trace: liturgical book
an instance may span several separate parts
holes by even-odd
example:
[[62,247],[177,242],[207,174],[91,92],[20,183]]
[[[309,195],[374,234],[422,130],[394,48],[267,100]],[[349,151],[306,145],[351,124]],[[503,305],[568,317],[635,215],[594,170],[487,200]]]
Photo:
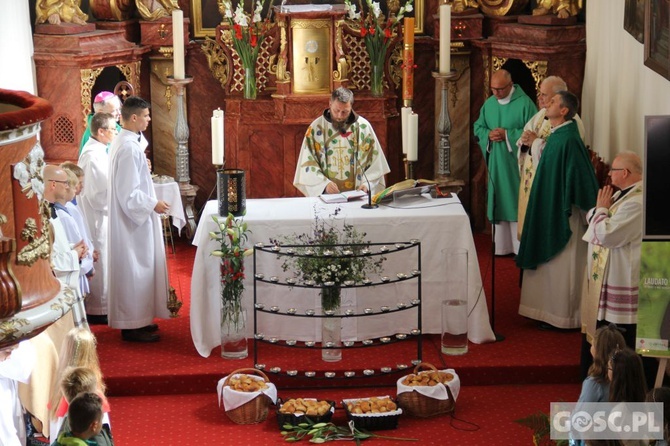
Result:
[[354,190],[350,191],[346,191],[341,193],[331,194],[321,194],[320,197],[325,203],[342,203],[362,198],[367,196],[367,192],[360,190]]

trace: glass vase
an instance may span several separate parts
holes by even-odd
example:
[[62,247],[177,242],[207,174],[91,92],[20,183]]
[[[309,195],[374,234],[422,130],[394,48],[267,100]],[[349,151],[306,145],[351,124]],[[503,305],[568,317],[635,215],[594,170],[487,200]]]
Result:
[[340,310],[340,288],[336,287],[329,287],[321,290],[322,308],[322,314],[325,316],[322,319],[322,347],[330,347],[322,349],[322,360],[328,362],[336,362],[342,359],[341,318],[333,315],[339,315]]
[[383,92],[384,68],[384,61],[383,59],[380,61],[371,61],[371,82],[370,87],[371,95],[375,97],[382,97],[384,93]]
[[246,310],[241,309],[241,304],[237,304],[237,311],[228,311],[232,308],[222,309],[221,320],[221,357],[227,359],[242,359],[248,357],[248,342],[246,336]]
[[244,98],[254,100],[257,96],[256,76],[255,67],[244,67]]

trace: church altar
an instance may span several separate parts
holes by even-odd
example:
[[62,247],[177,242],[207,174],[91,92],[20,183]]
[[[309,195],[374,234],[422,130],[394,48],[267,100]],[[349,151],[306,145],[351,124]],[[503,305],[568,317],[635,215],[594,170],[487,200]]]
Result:
[[[361,209],[362,200],[335,205],[323,203],[319,198],[248,199],[245,219],[250,229],[250,246],[259,242],[266,243],[284,236],[310,232],[316,215],[326,218],[339,208],[338,219],[354,225],[359,232],[366,232],[368,241],[383,243],[400,242],[418,239],[421,243],[422,328],[424,333],[441,333],[441,301],[449,297],[443,269],[442,250],[464,248],[469,252],[468,273],[468,337],[471,342],[478,343],[492,342],[495,338],[489,322],[489,315],[469,219],[457,197],[437,199],[424,195],[371,210]],[[209,232],[217,229],[211,215],[218,215],[218,203],[210,200],[203,211],[193,242],[197,247],[191,283],[190,323],[193,342],[200,355],[208,357],[213,349],[220,344],[220,286],[219,259],[209,255],[218,245],[209,238]],[[320,338],[320,319],[270,317],[266,314],[258,314],[259,330],[266,335],[284,339],[308,340]],[[414,327],[405,313],[386,314],[384,318],[344,318],[343,323],[343,338],[362,339],[378,337],[387,333],[389,325],[399,332],[408,331]],[[266,305],[277,305],[282,307],[315,308],[319,300],[318,293],[314,289],[275,287],[258,286]],[[395,306],[405,294],[402,286],[411,286],[405,281],[364,296],[366,307]],[[246,259],[245,291],[243,297],[243,305],[247,313],[247,337],[253,337],[253,257]],[[378,287],[343,289],[343,302],[355,302],[357,297]],[[277,275],[281,275],[281,262],[274,261]],[[395,273],[392,262],[386,262],[383,267]]]
[[211,72],[225,93],[223,108],[225,112],[226,167],[242,169],[246,172],[247,196],[254,198],[289,197],[300,194],[292,185],[300,146],[308,125],[328,108],[330,93],[340,86],[350,88],[355,94],[354,110],[370,122],[391,165],[392,175],[386,180],[391,183],[401,180],[402,171],[397,161],[402,157],[391,148],[390,140],[400,135],[396,91],[401,79],[402,50],[398,34],[393,36],[384,68],[384,92],[382,96],[373,96],[370,92],[371,81],[369,56],[359,29],[355,29],[344,19],[345,13],[344,5],[290,5],[273,7],[274,21],[261,43],[255,69],[257,98],[252,100],[243,98],[245,71],[240,57],[233,45],[233,29],[227,24],[217,25],[215,39],[207,39],[202,46]]

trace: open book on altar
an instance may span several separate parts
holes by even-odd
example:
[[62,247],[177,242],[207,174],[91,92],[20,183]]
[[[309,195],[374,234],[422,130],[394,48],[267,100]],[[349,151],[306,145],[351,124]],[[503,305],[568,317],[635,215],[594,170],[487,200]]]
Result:
[[353,190],[334,194],[321,194],[320,197],[325,203],[343,203],[365,197],[367,197],[367,192],[360,190]]

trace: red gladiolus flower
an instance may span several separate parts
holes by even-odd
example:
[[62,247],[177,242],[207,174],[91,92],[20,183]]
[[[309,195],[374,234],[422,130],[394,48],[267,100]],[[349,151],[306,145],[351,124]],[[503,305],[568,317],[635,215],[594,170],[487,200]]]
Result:
[[239,39],[238,40],[242,39],[242,30],[241,26],[242,25],[236,24],[233,25],[235,33],[235,38]]
[[369,30],[369,34],[373,36],[374,36],[376,31],[375,27],[370,27]]
[[386,28],[384,31],[385,37],[388,39],[392,38],[391,37],[391,30],[390,28]]
[[360,31],[361,37],[365,37],[367,33],[367,29],[365,27],[361,27]]
[[250,40],[250,44],[252,47],[256,47],[258,39],[256,34],[251,34]]

